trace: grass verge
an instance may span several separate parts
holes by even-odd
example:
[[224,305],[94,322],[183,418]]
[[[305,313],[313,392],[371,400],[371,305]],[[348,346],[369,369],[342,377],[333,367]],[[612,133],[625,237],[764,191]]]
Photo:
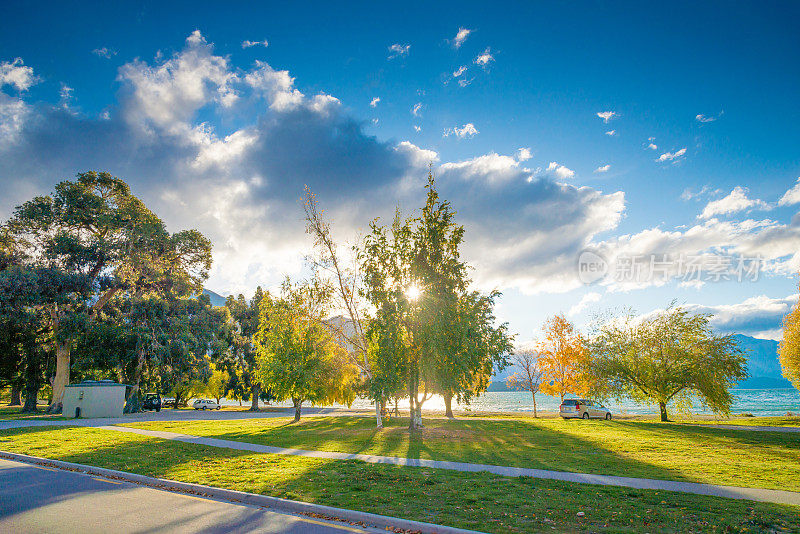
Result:
[[375,430],[373,420],[366,417],[306,417],[297,424],[290,424],[288,418],[140,423],[124,425],[155,430],[164,430],[194,435],[291,448],[431,459],[626,476],[798,491],[800,487],[800,438],[797,434],[718,429],[698,426],[631,421],[570,421],[526,418],[493,420],[464,419],[454,420],[427,418],[423,432],[408,433],[406,419],[391,419],[382,433]]
[[788,506],[666,492],[575,484],[529,478],[512,478],[483,473],[461,473],[451,471],[259,454],[161,440],[149,437],[88,428],[66,427],[41,427],[0,431],[0,449],[10,451],[154,476],[435,523],[490,532],[654,532],[787,532],[800,530],[800,508]]
[[39,412],[35,414],[25,413],[21,413],[21,407],[17,406],[4,406],[0,407],[0,421],[5,420],[64,420],[67,418],[57,415],[50,415],[45,412],[47,405],[40,405],[38,406]]

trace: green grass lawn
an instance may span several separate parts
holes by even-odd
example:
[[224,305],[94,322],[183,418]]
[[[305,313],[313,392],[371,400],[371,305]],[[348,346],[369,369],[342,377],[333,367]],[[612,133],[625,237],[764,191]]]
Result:
[[423,432],[409,434],[406,419],[391,419],[383,432],[376,431],[373,419],[366,417],[306,417],[298,424],[291,424],[289,418],[278,418],[223,421],[200,421],[136,423],[128,426],[292,448],[469,462],[557,470],[800,491],[800,434],[718,429],[697,426],[635,421],[570,421],[526,418],[491,420],[470,418],[454,420],[427,418]]
[[17,406],[4,406],[0,407],[0,420],[38,419],[51,420],[65,420],[66,418],[56,415],[49,415],[45,413],[47,405],[39,404],[39,412],[36,414],[21,413],[21,407]]
[[752,417],[712,420],[704,420],[691,419],[685,422],[696,424],[715,424],[726,425],[749,426],[763,426],[786,427],[800,427],[800,416],[778,416],[774,417]]
[[461,473],[452,471],[260,454],[167,441],[142,436],[88,428],[66,427],[41,427],[0,431],[0,449],[172,479],[411,519],[491,532],[699,532],[781,532],[800,531],[800,508],[677,493],[575,484],[529,478],[512,478],[483,473]]

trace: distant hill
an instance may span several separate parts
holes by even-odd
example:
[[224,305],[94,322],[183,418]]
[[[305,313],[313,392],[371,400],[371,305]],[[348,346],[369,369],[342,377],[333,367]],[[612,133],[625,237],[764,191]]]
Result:
[[210,290],[204,288],[202,294],[209,296],[212,306],[224,306],[226,302],[226,298]]
[[[737,385],[737,387],[750,389],[792,388],[791,382],[782,376],[780,363],[778,357],[778,342],[774,340],[756,338],[740,334],[733,336],[747,357],[748,378]],[[495,374],[489,387],[488,391],[508,391],[505,382],[506,378],[515,372],[514,367],[508,367],[504,371]]]
[[737,333],[734,337],[747,358],[749,378],[737,385],[743,388],[792,388],[791,382],[782,376],[780,363],[778,357],[778,341],[772,340],[755,338]]

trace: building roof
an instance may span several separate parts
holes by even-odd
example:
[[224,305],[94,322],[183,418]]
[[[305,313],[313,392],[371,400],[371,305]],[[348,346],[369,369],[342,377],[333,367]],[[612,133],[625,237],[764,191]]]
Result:
[[65,387],[126,387],[129,385],[125,384],[117,383],[112,380],[85,380],[78,383],[70,384]]

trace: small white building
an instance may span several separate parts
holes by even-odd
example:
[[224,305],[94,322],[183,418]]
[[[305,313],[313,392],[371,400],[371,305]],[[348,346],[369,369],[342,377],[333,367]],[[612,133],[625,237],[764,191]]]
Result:
[[66,417],[98,418],[109,417],[122,417],[125,403],[126,385],[113,382],[112,380],[86,380],[79,383],[67,385],[64,394],[62,402],[62,415]]

